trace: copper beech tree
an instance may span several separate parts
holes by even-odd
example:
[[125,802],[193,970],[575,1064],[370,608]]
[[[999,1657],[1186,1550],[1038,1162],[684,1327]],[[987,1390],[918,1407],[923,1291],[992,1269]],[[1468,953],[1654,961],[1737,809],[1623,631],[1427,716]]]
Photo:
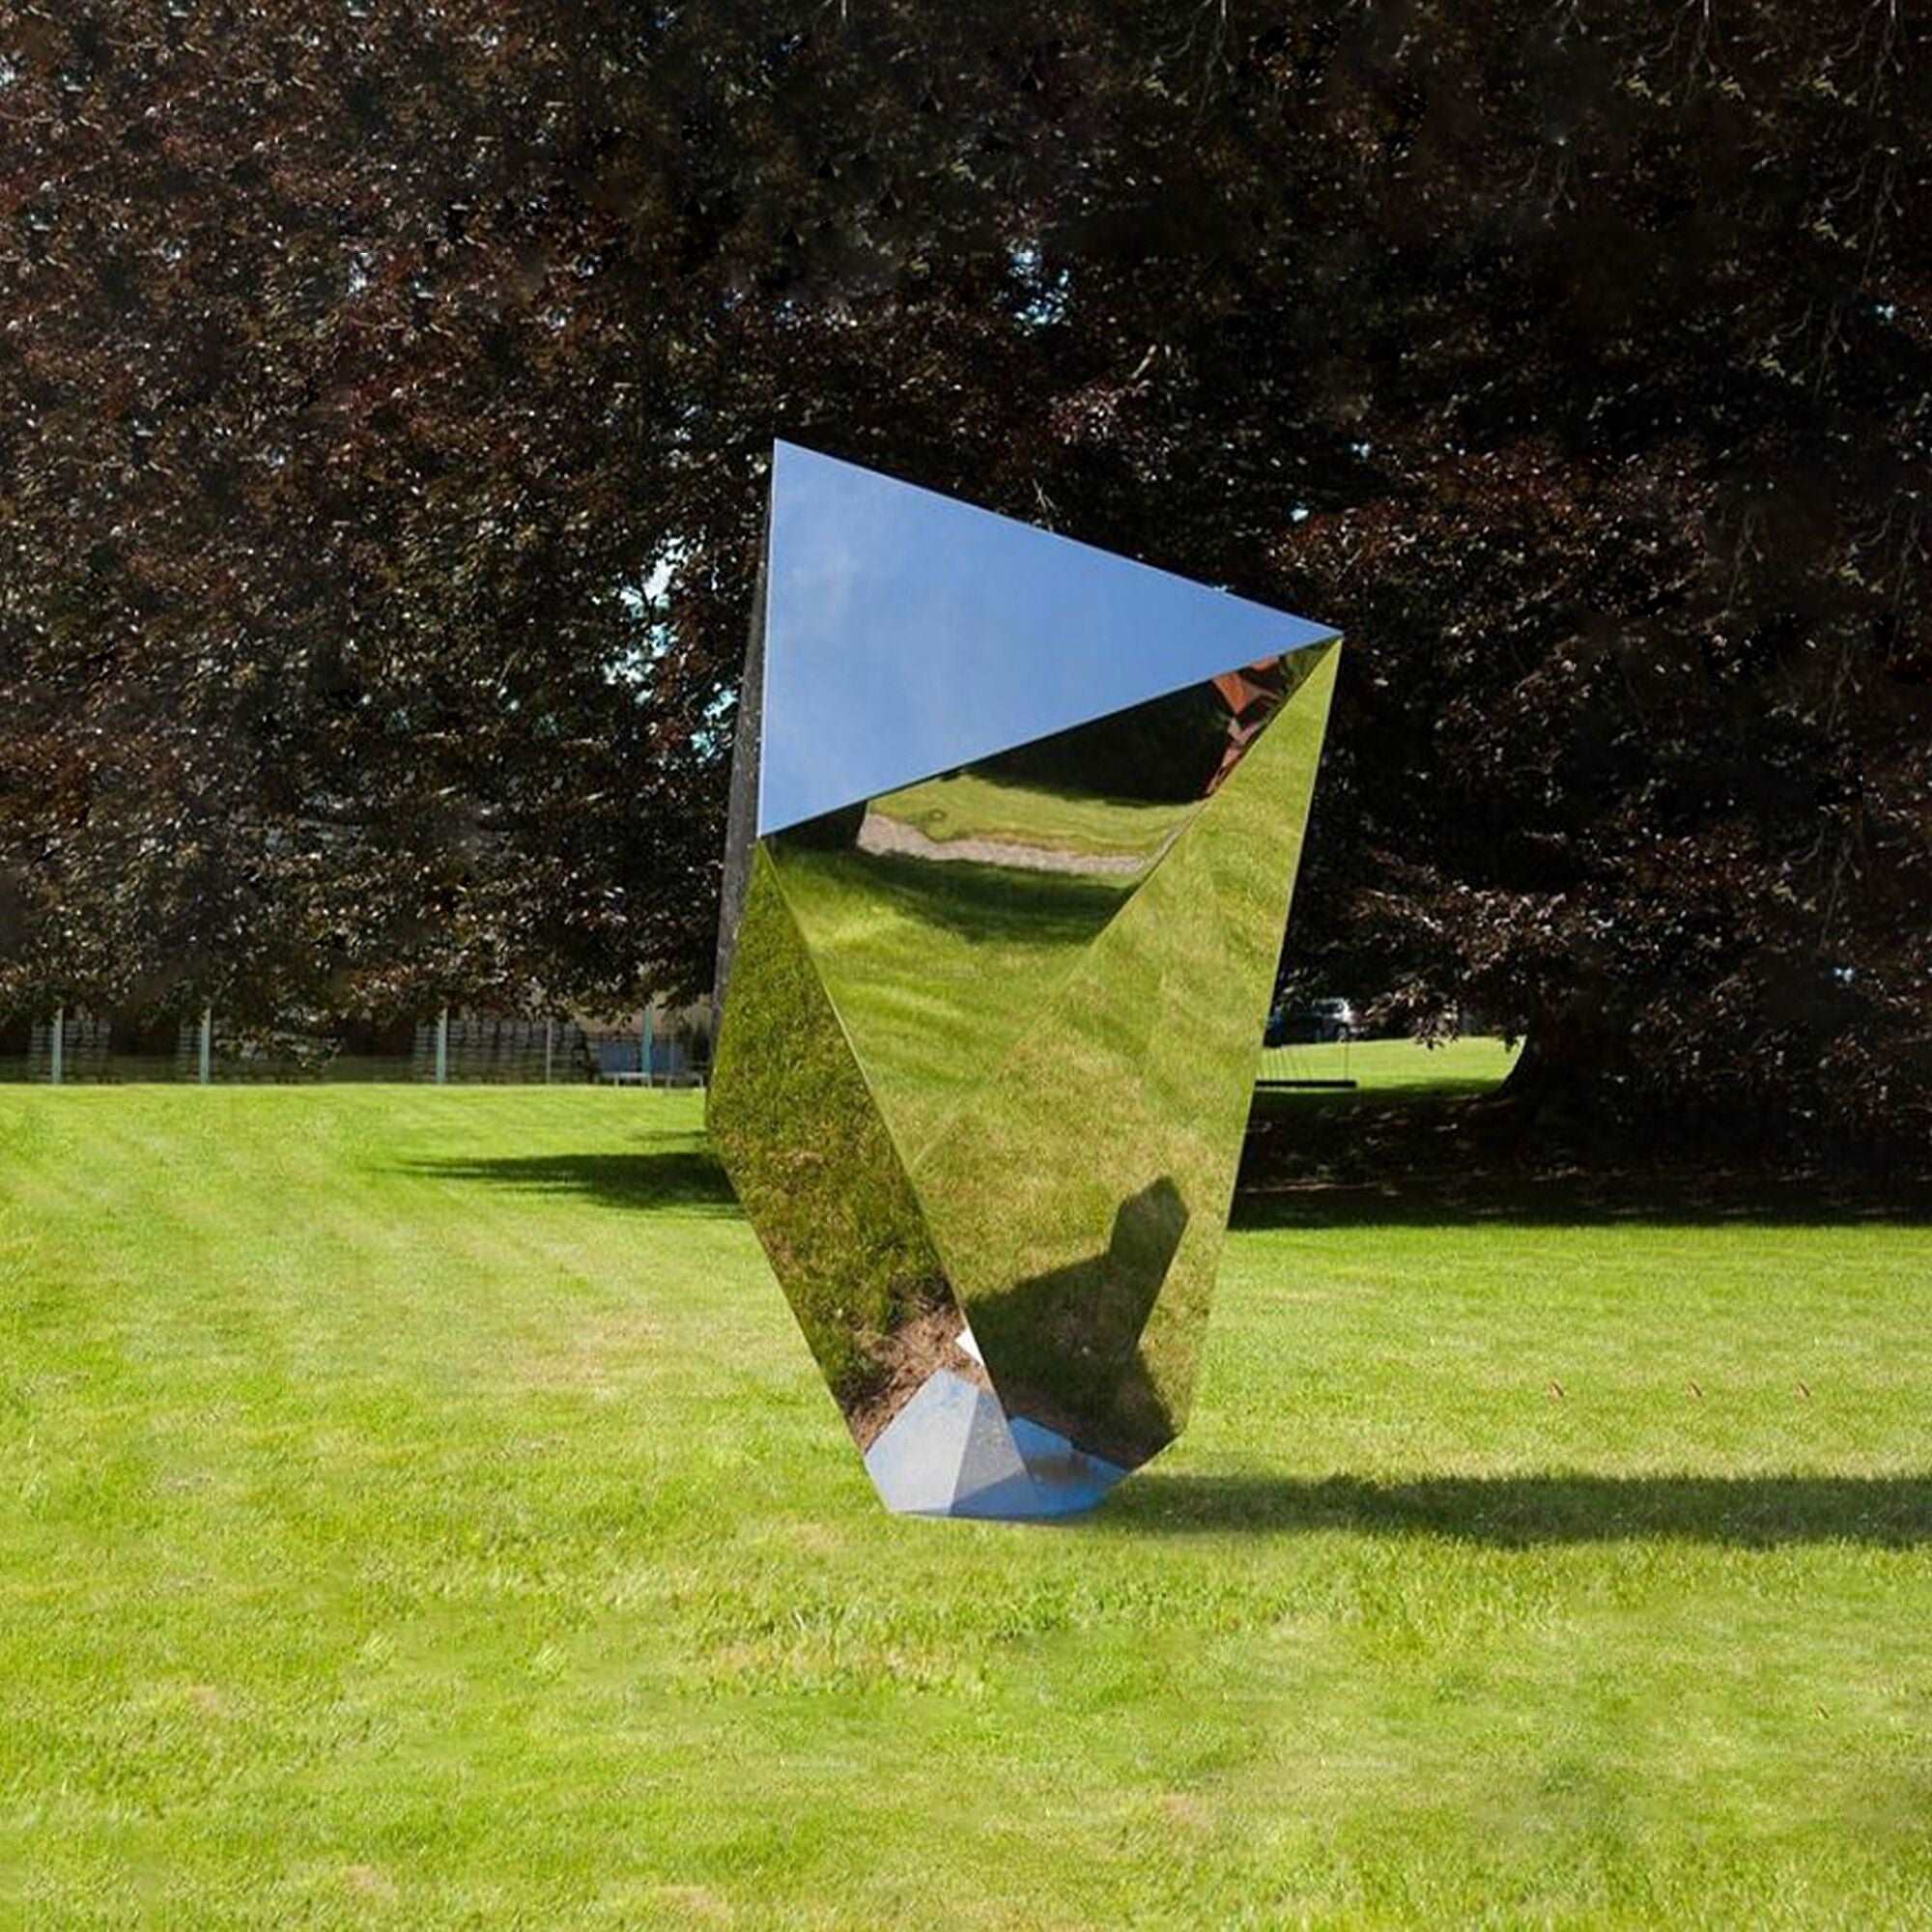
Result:
[[1337,623],[1350,639],[1289,973],[1362,993],[1425,1031],[1465,1012],[1528,1037],[1519,1094],[1576,1118],[1909,1150],[1932,1136],[1932,651],[1925,613],[1932,365],[1932,98],[1925,20],[1894,5],[1325,4],[724,5],[31,0],[0,20],[0,1003],[223,1000],[240,1009],[397,1010],[440,995],[517,1005],[704,983],[764,452],[777,432]]

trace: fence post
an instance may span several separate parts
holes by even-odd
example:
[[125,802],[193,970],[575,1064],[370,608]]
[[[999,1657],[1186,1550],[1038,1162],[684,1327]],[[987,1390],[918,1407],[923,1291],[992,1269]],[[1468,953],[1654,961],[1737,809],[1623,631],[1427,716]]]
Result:
[[57,1086],[63,1083],[64,1067],[65,1005],[55,1008],[50,1037],[50,1084]]
[[654,1009],[647,1004],[642,1015],[641,1068],[643,1079],[642,1083],[647,1089],[654,1084]]
[[205,1004],[200,1022],[198,1051],[198,1081],[203,1086],[211,1085],[212,1071],[212,1006]]
[[437,1025],[436,1045],[435,1080],[439,1087],[447,1083],[448,1022],[448,1009],[445,1006],[440,1009]]
[[544,1085],[552,1084],[554,1037],[554,1020],[547,1017],[544,1049]]

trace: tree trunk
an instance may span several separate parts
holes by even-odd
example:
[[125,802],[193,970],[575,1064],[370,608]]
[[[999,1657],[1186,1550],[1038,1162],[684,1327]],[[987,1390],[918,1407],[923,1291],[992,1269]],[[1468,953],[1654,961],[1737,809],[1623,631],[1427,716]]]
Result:
[[1616,1136],[1625,1124],[1621,1076],[1629,1049],[1629,1028],[1601,987],[1582,988],[1533,1018],[1515,1066],[1493,1094],[1480,1104],[1483,1112],[1514,1141],[1536,1137],[1596,1145]]

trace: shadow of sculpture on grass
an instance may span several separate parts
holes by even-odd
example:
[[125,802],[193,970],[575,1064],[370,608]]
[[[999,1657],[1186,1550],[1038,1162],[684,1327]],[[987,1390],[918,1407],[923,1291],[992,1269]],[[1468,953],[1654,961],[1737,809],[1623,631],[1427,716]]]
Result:
[[568,1153],[522,1156],[418,1159],[405,1163],[402,1171],[421,1179],[479,1182],[534,1193],[575,1195],[606,1207],[650,1210],[704,1211],[738,1216],[740,1211],[721,1165],[700,1138],[692,1136],[687,1145],[630,1152]]
[[1118,1493],[1096,1526],[1110,1530],[1270,1534],[1343,1533],[1437,1538],[1506,1548],[1640,1540],[1694,1541],[1748,1549],[1833,1542],[1904,1548],[1932,1543],[1932,1473],[1862,1476],[1771,1474],[1750,1476],[1545,1474],[1377,1480],[1353,1477],[1214,1476],[1152,1471]]

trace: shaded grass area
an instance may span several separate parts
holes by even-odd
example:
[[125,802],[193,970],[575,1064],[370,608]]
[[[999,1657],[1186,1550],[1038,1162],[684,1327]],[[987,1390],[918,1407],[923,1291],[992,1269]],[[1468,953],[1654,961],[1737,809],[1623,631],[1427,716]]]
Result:
[[1118,1513],[1126,1518],[1141,1514],[1166,1533],[1181,1530],[1310,1533],[1335,1529],[1380,1535],[1431,1535],[1516,1549],[1539,1544],[1683,1539],[1757,1548],[1804,1542],[1847,1542],[1904,1548],[1932,1542],[1932,1474],[1881,1477],[1791,1476],[1604,1476],[1584,1474],[1427,1478],[1378,1483],[1345,1475],[1318,1479],[1168,1476],[1138,1511],[1131,1493]]
[[1853,1165],[1782,1171],[1689,1157],[1673,1147],[1650,1149],[1622,1140],[1588,1148],[1545,1134],[1506,1102],[1503,1085],[1517,1050],[1500,1039],[1475,1037],[1430,1047],[1411,1041],[1375,1041],[1286,1048],[1298,1067],[1324,1074],[1347,1069],[1359,1084],[1350,1091],[1257,1090],[1244,1150],[1235,1217],[1241,1227],[1351,1228],[1373,1223],[1420,1226],[1634,1224],[1702,1226],[1835,1225],[1864,1222],[1932,1225],[1932,1175],[1871,1171]]
[[1545,1220],[1511,1205],[1380,1212],[1349,1185],[1262,1201],[1231,1241],[1191,1432],[1088,1520],[1057,1529],[887,1519],[704,1146],[696,1095],[603,1092],[129,1090],[0,1093],[0,1918],[32,1923],[1105,1926],[1358,1922],[1907,1924],[1932,1915],[1932,1229],[1810,1203],[1809,1215],[1687,1214],[1605,1196]]

